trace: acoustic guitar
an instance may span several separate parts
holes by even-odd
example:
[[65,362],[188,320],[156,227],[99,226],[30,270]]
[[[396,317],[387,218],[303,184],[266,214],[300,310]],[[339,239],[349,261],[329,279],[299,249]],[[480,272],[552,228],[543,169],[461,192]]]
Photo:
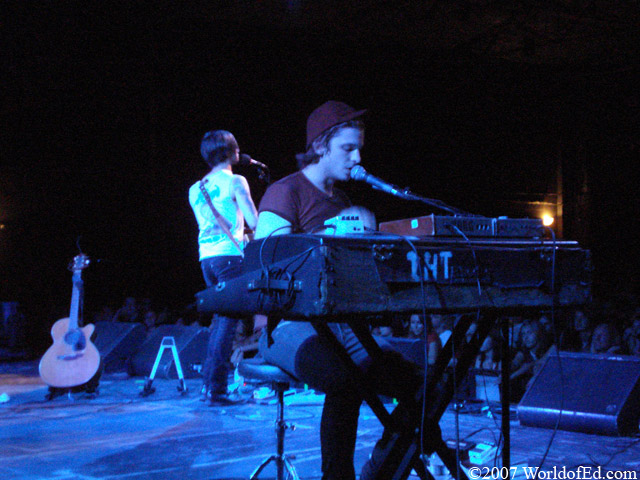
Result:
[[55,322],[50,332],[54,342],[41,359],[39,366],[40,376],[45,383],[52,387],[67,388],[79,386],[89,381],[96,373],[100,364],[100,355],[97,349],[90,339],[95,327],[92,323],[83,327],[79,326],[79,320],[82,303],[83,284],[80,272],[90,264],[87,256],[81,254],[75,257],[68,268],[73,272],[72,281],[73,287],[72,292],[70,314],[68,318],[63,318]]

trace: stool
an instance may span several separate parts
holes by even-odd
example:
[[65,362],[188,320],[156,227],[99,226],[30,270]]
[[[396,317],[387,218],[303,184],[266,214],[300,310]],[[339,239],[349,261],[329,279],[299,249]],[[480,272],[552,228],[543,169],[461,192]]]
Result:
[[263,359],[251,358],[239,362],[238,367],[239,374],[245,378],[263,381],[271,383],[272,389],[277,393],[277,417],[276,421],[277,453],[265,459],[251,475],[250,480],[256,479],[262,470],[272,461],[276,462],[277,474],[276,480],[285,480],[285,468],[288,473],[289,478],[293,480],[299,480],[297,473],[288,456],[284,454],[284,441],[286,429],[294,429],[293,425],[287,424],[284,420],[284,392],[289,389],[290,383],[297,380],[278,367],[267,363]]

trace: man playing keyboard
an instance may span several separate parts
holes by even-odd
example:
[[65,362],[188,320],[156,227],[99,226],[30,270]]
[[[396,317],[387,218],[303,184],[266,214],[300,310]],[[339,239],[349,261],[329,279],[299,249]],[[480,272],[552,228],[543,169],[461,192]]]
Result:
[[[335,186],[336,182],[349,180],[351,169],[360,163],[364,137],[363,110],[357,110],[341,102],[329,101],[314,110],[308,118],[306,152],[296,156],[300,170],[271,185],[265,193],[259,207],[259,215],[255,238],[292,233],[320,233],[324,231],[324,222],[350,208],[355,210],[345,193]],[[359,412],[363,399],[359,388],[332,347],[306,322],[285,322],[280,323],[272,334],[273,343],[269,346],[265,337],[261,339],[260,351],[265,360],[280,367],[312,387],[326,394],[320,427],[323,480],[355,480],[354,458]],[[421,379],[415,367],[386,345],[381,345],[385,351],[384,362],[374,362],[349,327],[343,323],[331,323],[330,328],[353,360],[380,393],[392,392],[396,399],[402,395],[410,399]],[[364,480],[374,478],[376,471],[375,461],[370,460],[364,467],[360,478]],[[356,210],[369,228],[375,229],[375,217],[363,210]]]

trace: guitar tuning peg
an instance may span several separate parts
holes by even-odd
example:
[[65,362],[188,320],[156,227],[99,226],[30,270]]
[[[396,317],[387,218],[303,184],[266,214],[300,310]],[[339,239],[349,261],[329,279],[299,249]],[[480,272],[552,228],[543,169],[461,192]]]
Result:
[[77,271],[81,270],[85,268],[89,265],[90,261],[89,257],[84,254],[80,254],[73,258],[68,267],[69,271]]

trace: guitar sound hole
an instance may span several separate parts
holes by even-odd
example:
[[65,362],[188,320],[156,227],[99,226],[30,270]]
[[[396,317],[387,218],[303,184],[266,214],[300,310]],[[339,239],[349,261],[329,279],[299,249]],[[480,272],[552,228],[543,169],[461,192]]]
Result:
[[82,331],[78,329],[70,330],[65,334],[64,339],[65,343],[71,346],[74,351],[80,351],[86,349],[86,340],[84,336]]

